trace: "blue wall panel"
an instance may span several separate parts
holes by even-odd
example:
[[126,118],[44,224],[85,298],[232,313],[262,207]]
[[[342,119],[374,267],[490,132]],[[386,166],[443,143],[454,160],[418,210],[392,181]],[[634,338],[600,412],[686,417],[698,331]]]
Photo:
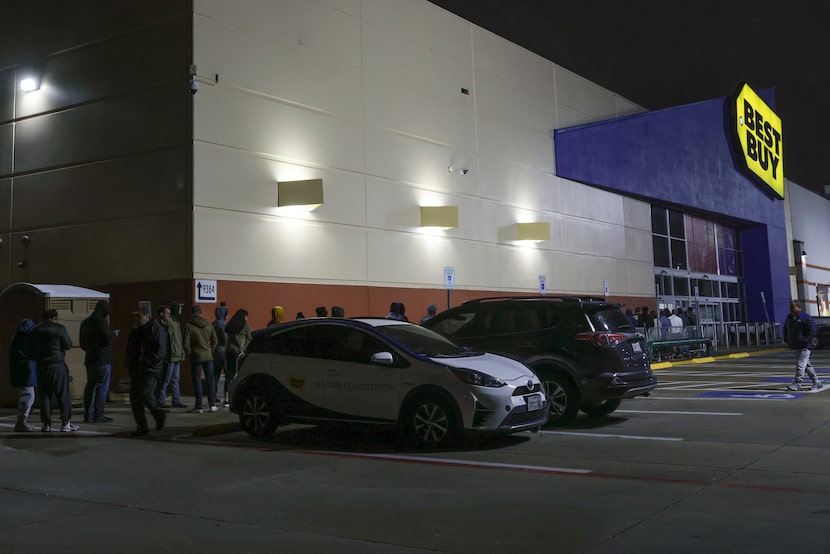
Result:
[[[741,229],[747,302],[748,321],[764,321],[766,317],[760,301],[760,291],[765,291],[771,319],[782,320],[788,310],[789,290],[789,273],[783,201],[774,199],[764,188],[744,174],[734,153],[730,125],[730,98],[721,98],[687,105],[554,131],[557,176],[647,200],[676,206],[683,210],[727,221]],[[764,89],[758,93],[774,110],[774,89]]]

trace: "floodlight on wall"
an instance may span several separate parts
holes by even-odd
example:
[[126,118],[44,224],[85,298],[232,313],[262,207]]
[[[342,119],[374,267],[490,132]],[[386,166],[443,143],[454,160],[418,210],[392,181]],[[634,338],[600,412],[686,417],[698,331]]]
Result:
[[290,181],[278,181],[278,196],[277,203],[279,208],[288,207],[310,211],[315,209],[323,204],[323,179],[310,179],[312,180]]
[[35,91],[40,89],[40,80],[37,78],[32,76],[28,76],[20,80],[20,86],[21,90],[28,93],[29,92]]
[[528,223],[517,223],[517,241],[538,242],[550,240],[550,224],[547,222],[532,222]]
[[420,206],[421,216],[421,227],[427,227],[443,229],[458,228],[458,206]]

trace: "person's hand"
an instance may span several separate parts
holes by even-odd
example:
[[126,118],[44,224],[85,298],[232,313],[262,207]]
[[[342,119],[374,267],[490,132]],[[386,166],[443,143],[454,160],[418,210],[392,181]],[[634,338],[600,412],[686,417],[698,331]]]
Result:
[[112,331],[112,332],[115,337],[118,337],[120,333],[120,329],[116,329]]

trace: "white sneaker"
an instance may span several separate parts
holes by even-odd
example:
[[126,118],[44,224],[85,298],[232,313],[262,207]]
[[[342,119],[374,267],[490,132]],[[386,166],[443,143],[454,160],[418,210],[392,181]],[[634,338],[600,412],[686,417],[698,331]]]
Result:
[[210,407],[210,411],[212,412],[216,412],[218,411],[218,407],[214,405]]
[[61,427],[60,431],[63,432],[75,432],[79,430],[79,426],[71,424],[71,422],[67,422],[66,424]]
[[794,383],[789,384],[786,388],[791,391],[801,391],[802,389],[801,384],[797,382],[792,382]]
[[812,385],[811,390],[819,390],[823,388],[823,383],[819,381],[815,381]]

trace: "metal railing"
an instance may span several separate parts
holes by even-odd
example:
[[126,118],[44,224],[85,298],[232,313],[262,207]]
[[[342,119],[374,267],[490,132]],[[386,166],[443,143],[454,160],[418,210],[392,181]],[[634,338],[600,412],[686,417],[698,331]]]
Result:
[[758,322],[754,323],[703,323],[682,328],[666,329],[658,327],[651,327],[646,330],[641,327],[637,329],[650,341],[665,340],[675,340],[691,338],[711,338],[715,350],[722,349],[727,350],[750,346],[775,346],[780,344],[782,340],[779,331],[780,324],[776,323]]

